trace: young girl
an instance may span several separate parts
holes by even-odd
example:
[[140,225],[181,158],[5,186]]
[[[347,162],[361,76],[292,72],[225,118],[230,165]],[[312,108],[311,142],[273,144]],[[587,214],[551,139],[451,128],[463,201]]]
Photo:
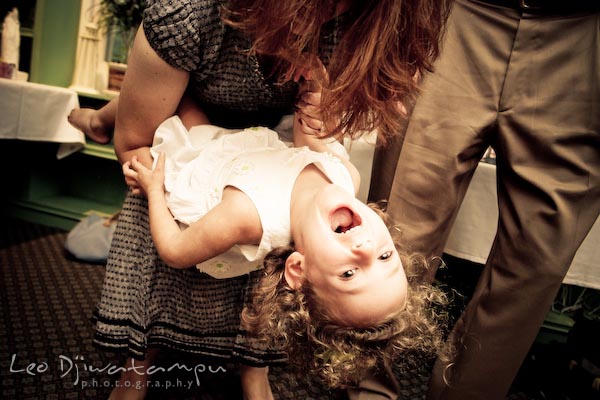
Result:
[[[315,135],[304,134],[295,119],[294,147],[290,148],[278,139],[276,133],[265,128],[254,128],[233,132],[211,126],[195,127],[188,133],[178,118],[174,116],[157,130],[153,150],[157,156],[153,170],[146,168],[135,158],[123,165],[124,176],[138,184],[148,198],[151,234],[159,254],[166,263],[175,268],[187,268],[193,265],[216,278],[228,278],[245,274],[263,266],[262,259],[267,258],[265,276],[257,283],[255,303],[244,311],[244,320],[248,329],[273,344],[284,343],[290,360],[312,370],[332,388],[355,384],[367,370],[385,357],[416,349],[436,350],[441,342],[437,326],[426,314],[427,297],[434,291],[420,287],[409,287],[400,254],[384,220],[378,212],[355,198],[359,183],[358,171],[345,157],[331,153],[329,147]],[[178,222],[187,225],[183,230]]]

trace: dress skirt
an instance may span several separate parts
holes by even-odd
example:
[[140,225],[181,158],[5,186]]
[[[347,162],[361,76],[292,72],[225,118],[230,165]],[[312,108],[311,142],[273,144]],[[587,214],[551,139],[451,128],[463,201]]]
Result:
[[252,285],[260,271],[239,277],[227,279],[216,279],[199,271],[194,267],[187,269],[177,269],[169,267],[159,258],[150,234],[146,198],[128,193],[126,197],[112,242],[100,301],[94,313],[96,328],[94,343],[99,348],[110,351],[126,351],[130,357],[140,360],[144,359],[148,347],[164,347],[189,353],[258,366],[262,366],[285,361],[285,356],[280,352],[267,348],[261,343],[247,335],[240,327],[240,315],[244,305],[248,300]]

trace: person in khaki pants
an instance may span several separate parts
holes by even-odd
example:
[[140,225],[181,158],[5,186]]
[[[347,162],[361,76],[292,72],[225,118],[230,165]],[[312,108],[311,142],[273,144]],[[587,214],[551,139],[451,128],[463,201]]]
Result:
[[[496,151],[499,205],[499,218],[496,238],[470,303],[448,339],[457,345],[454,362],[449,365],[436,364],[430,383],[429,399],[503,399],[532,343],[577,250],[598,216],[600,208],[600,6],[597,1],[457,0],[454,5],[440,59],[436,63],[434,73],[425,77],[423,90],[414,107],[403,143],[398,140],[396,148],[378,151],[373,175],[382,179],[373,181],[369,200],[380,200],[389,194],[389,211],[403,233],[404,242],[429,255],[441,255],[457,212],[478,162],[489,145]],[[369,398],[394,398],[383,394]]]

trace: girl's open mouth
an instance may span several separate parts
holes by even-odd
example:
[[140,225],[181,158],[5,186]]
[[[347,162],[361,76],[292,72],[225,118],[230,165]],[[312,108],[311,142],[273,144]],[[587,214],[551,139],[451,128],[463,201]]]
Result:
[[343,234],[347,233],[361,225],[361,220],[359,215],[355,213],[348,207],[342,206],[333,211],[330,218],[331,228],[334,232]]

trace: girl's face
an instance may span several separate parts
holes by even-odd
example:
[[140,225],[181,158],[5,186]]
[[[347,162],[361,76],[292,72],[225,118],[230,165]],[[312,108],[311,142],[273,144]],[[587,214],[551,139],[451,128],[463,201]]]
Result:
[[316,195],[312,207],[306,211],[298,234],[294,239],[302,271],[299,276],[310,281],[317,296],[337,321],[357,326],[366,326],[383,321],[404,308],[407,294],[407,282],[400,258],[386,225],[376,212],[337,185],[332,184],[327,186]]

